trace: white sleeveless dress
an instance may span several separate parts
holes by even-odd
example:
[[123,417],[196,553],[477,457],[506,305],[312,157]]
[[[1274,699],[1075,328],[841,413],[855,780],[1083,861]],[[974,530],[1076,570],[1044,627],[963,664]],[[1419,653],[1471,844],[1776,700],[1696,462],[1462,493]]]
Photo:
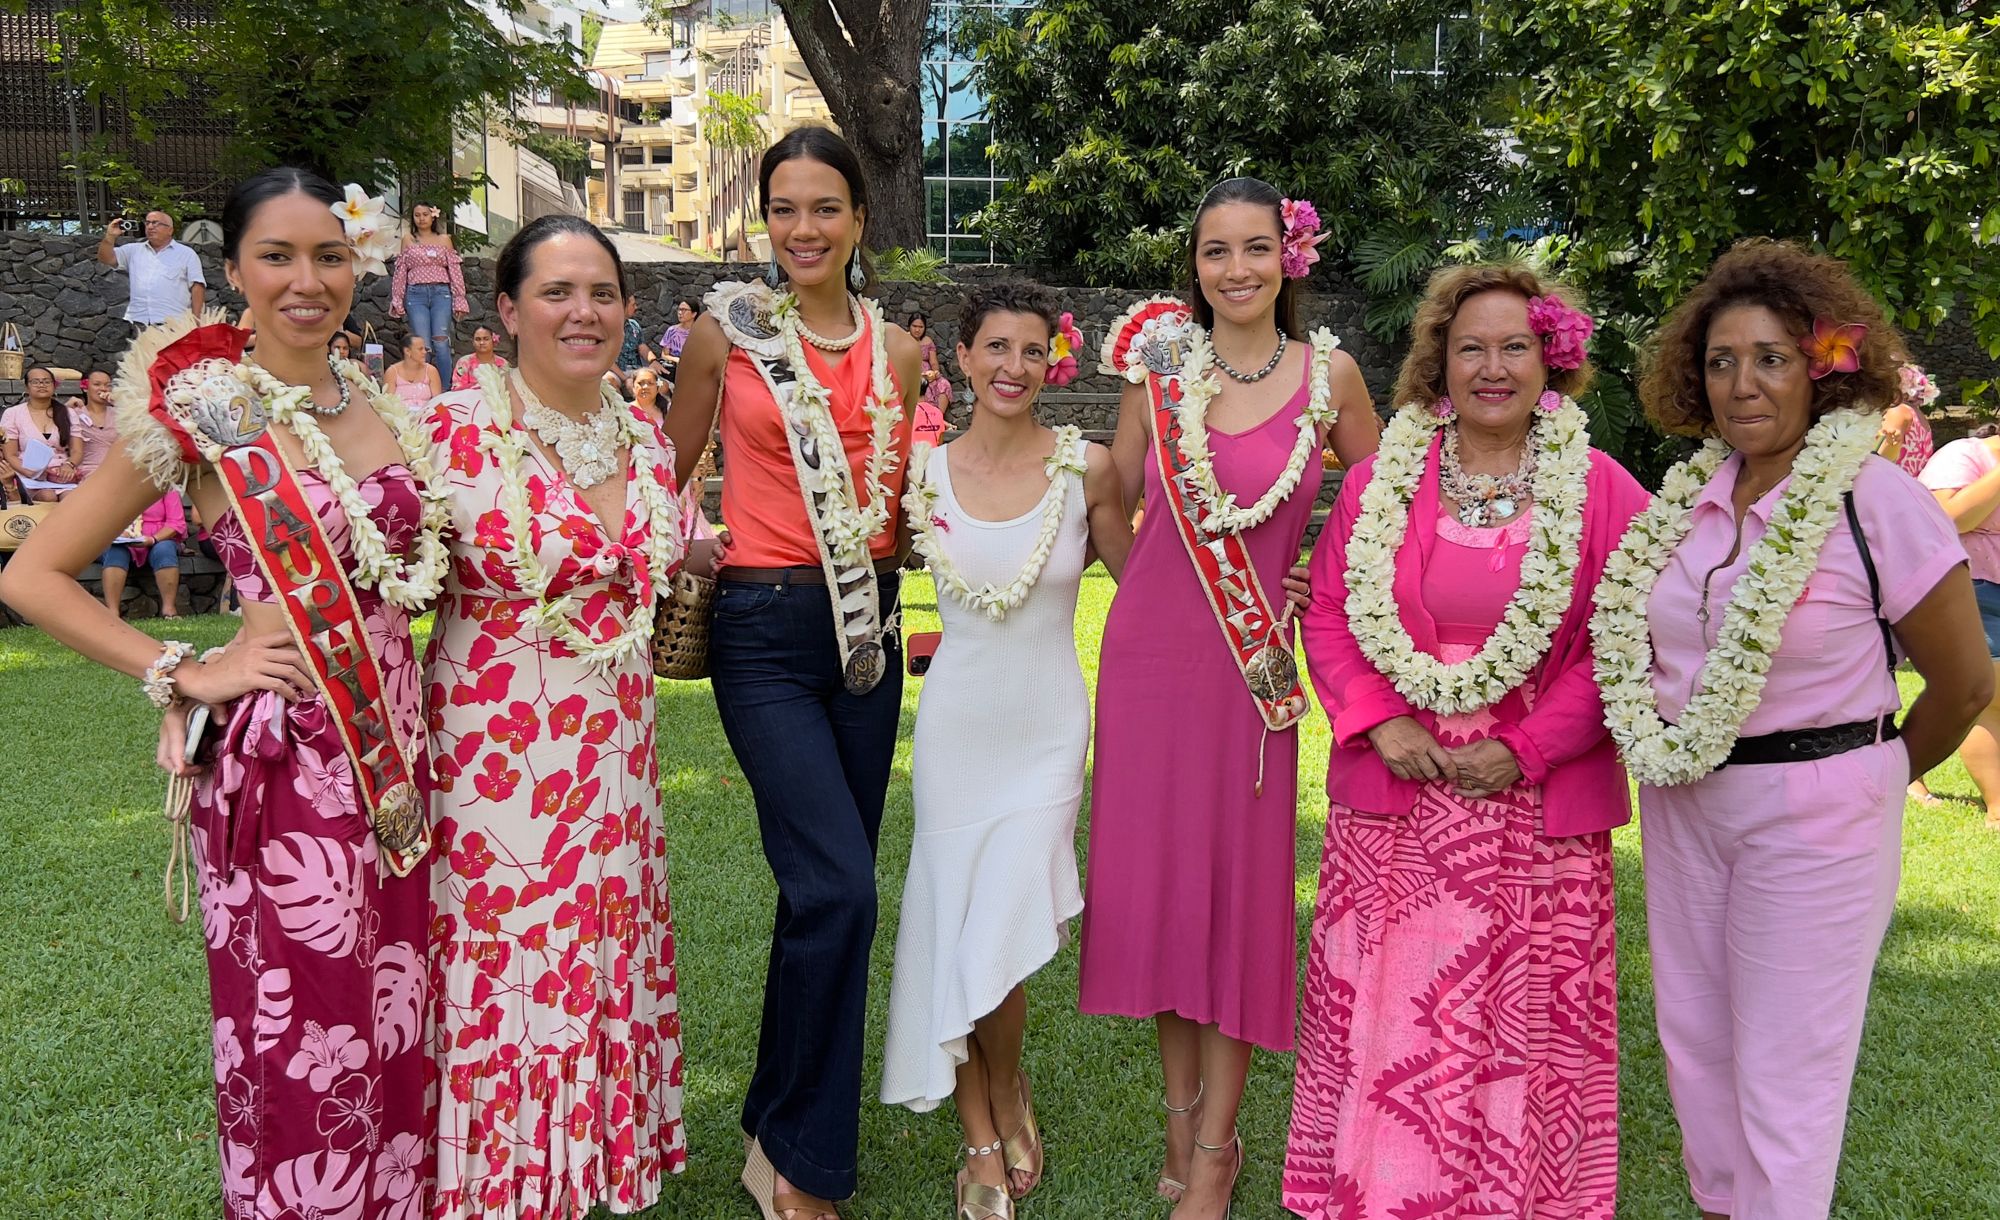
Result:
[[[1087,543],[1087,514],[1081,476],[1063,470],[1065,512],[1047,565],[1024,601],[997,623],[942,593],[938,599],[944,638],[923,681],[915,732],[913,779],[915,829],[895,946],[881,1100],[927,1112],[952,1095],[973,1022],[994,1010],[1010,990],[1055,957],[1083,906],[1074,843],[1090,728],[1090,706],[1075,647],[1074,620]],[[928,475],[937,488],[938,541],[969,585],[1003,585],[1018,576],[1041,533],[1043,504],[1013,520],[991,523],[967,516],[951,487],[947,445],[930,457]]]

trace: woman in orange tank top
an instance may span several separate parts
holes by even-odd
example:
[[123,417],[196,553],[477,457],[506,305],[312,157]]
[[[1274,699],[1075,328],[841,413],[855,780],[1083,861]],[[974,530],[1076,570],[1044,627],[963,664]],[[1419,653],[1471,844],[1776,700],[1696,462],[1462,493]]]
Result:
[[870,272],[862,248],[868,195],[855,153],[832,131],[810,126],[792,131],[764,154],[759,190],[773,250],[768,283],[725,283],[712,292],[684,347],[665,429],[675,444],[678,480],[690,479],[719,417],[724,454],[722,514],[728,538],[720,557],[710,649],[712,683],[722,723],[755,797],[764,849],[779,889],[757,1059],[741,1117],[749,1148],[742,1180],[768,1220],[838,1220],[833,1202],[855,1191],[867,968],[876,919],[874,857],[901,709],[901,644],[896,625],[899,557],[907,550],[899,504],[920,382],[918,345],[864,295]]

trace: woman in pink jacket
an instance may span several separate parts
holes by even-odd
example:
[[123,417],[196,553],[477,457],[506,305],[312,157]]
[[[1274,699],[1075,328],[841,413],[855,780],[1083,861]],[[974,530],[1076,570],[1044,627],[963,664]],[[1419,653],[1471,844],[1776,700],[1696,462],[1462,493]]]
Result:
[[1628,783],[1604,729],[1588,634],[1592,594],[1608,555],[1648,497],[1620,465],[1591,447],[1576,395],[1592,377],[1583,349],[1593,325],[1560,288],[1518,265],[1452,267],[1435,277],[1418,312],[1381,450],[1349,474],[1315,556],[1303,637],[1315,687],[1332,721],[1328,824],[1307,971],[1283,1198],[1290,1211],[1315,1219],[1412,1214],[1612,1218],[1617,1164],[1617,1059],[1611,829],[1629,819]]

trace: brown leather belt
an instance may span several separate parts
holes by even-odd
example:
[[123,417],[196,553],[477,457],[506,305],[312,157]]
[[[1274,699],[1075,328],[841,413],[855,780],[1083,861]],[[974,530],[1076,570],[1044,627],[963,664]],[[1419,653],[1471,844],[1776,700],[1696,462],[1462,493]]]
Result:
[[[826,582],[822,568],[815,566],[800,566],[780,568],[756,568],[725,566],[717,571],[716,580],[729,582],[776,585],[813,585],[824,586]],[[902,566],[895,557],[876,559],[873,565],[876,576],[881,577],[895,573]]]

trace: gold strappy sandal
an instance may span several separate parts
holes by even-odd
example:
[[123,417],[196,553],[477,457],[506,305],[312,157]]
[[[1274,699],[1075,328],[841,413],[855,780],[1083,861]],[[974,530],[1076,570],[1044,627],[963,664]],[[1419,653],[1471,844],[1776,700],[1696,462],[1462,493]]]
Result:
[[746,1136],[746,1161],[740,1180],[760,1209],[763,1220],[813,1220],[822,1215],[839,1215],[837,1207],[833,1202],[795,1190],[775,1194],[777,1173],[759,1142]]
[[[1187,1184],[1169,1176],[1163,1171],[1158,1178],[1157,1191],[1159,1195],[1176,1203],[1180,1201],[1187,1188]],[[1170,1115],[1189,1115],[1199,1106],[1205,1091],[1205,1081],[1198,1085],[1196,1097],[1183,1107],[1172,1106],[1163,1095],[1162,1104],[1164,1110]]]
[[1244,1153],[1240,1132],[1233,1132],[1231,1140],[1226,1144],[1213,1146],[1202,1143],[1197,1135],[1194,1142],[1196,1149],[1212,1153],[1226,1152],[1233,1148],[1235,1152],[1235,1168],[1232,1174],[1228,1196],[1226,1199],[1223,1220],[1229,1220],[1233,1212],[1233,1192],[1244,1166]]
[[[1012,1135],[1002,1137],[1006,1167],[1009,1173],[1009,1194],[1015,1199],[1025,1198],[1043,1179],[1045,1164],[1044,1148],[1033,1108],[1031,1083],[1023,1070],[1018,1075],[1022,1099],[1023,1117],[1020,1125]],[[1017,1193],[1012,1191],[1012,1175],[1017,1171],[1034,1177],[1033,1184]]]
[[[972,1181],[969,1166],[958,1173],[956,1183],[956,1220],[1014,1220],[1014,1201],[1006,1189]],[[1005,1140],[999,1140],[985,1147],[965,1145],[963,1150],[968,1159],[978,1156],[988,1156],[1002,1152]]]

